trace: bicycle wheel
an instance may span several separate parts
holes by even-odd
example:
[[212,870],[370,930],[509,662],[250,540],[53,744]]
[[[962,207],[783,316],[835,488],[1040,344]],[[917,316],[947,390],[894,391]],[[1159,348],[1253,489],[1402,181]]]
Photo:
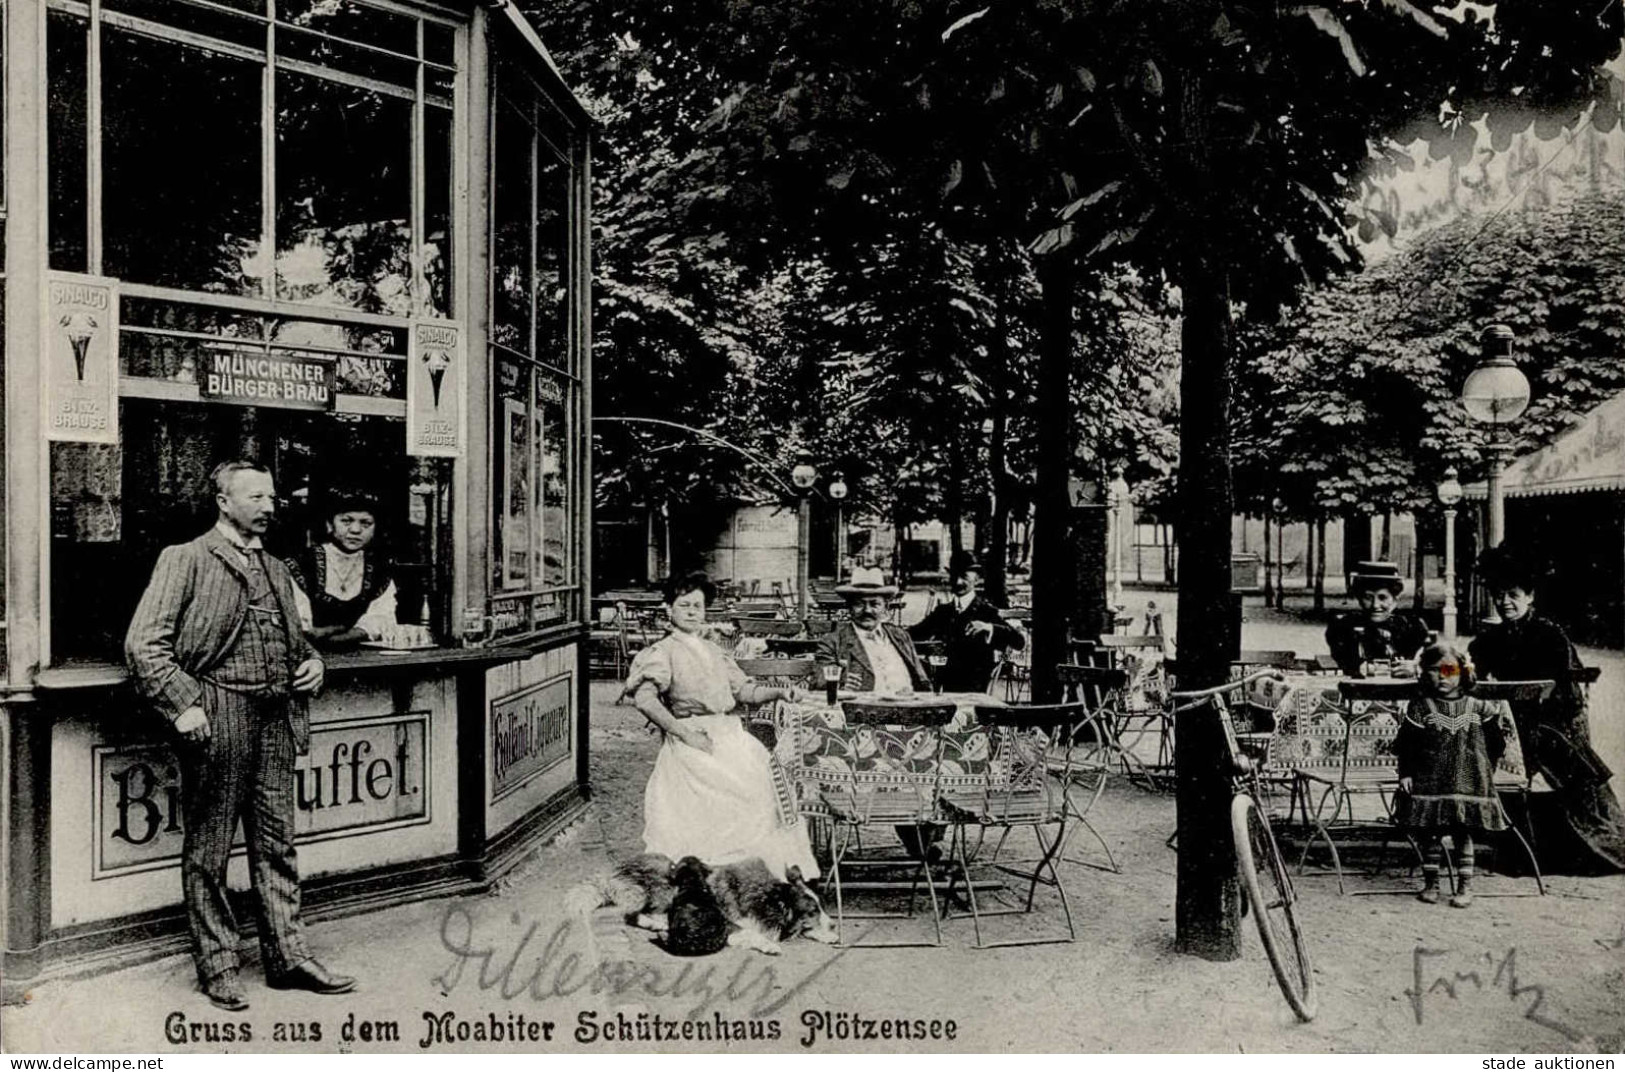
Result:
[[1295,893],[1267,820],[1260,813],[1252,796],[1240,793],[1233,799],[1231,813],[1232,832],[1239,874],[1267,956],[1285,998],[1299,1019],[1309,1022],[1316,1012],[1312,966],[1295,913]]

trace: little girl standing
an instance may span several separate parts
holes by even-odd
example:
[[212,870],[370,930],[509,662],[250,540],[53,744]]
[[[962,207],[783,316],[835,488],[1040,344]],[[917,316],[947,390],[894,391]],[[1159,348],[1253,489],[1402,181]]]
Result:
[[1424,649],[1419,658],[1422,696],[1410,702],[1395,741],[1400,791],[1395,815],[1400,824],[1415,831],[1425,844],[1424,887],[1417,897],[1428,904],[1440,900],[1439,879],[1443,835],[1450,834],[1457,851],[1458,884],[1449,904],[1463,909],[1472,903],[1471,883],[1474,873],[1474,833],[1502,831],[1508,826],[1492,781],[1495,766],[1505,747],[1500,704],[1467,696],[1473,685],[1471,665],[1460,651],[1442,641]]

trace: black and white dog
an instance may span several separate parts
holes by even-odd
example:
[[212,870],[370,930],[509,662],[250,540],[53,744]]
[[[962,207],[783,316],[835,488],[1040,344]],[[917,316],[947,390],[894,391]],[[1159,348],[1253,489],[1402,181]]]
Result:
[[780,953],[780,942],[799,935],[830,945],[838,939],[835,927],[797,867],[789,868],[785,881],[777,880],[759,858],[713,867],[690,855],[675,863],[665,856],[646,854],[621,864],[610,877],[582,885],[571,893],[570,904],[584,911],[610,904],[622,910],[629,924],[658,933],[662,947],[677,956],[705,956],[734,945],[773,955]]

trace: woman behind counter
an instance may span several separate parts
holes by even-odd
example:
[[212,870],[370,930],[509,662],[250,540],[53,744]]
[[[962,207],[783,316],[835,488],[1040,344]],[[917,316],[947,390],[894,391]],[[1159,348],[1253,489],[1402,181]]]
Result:
[[396,625],[396,589],[387,564],[380,554],[369,549],[377,533],[377,512],[374,500],[363,492],[347,491],[336,494],[328,504],[325,520],[326,539],[288,562],[296,584],[296,600],[303,627],[312,640],[329,647],[339,647],[381,637]]
[[638,708],[665,736],[644,794],[644,850],[677,860],[690,854],[713,866],[759,857],[780,880],[793,865],[809,880],[820,873],[783,774],[764,747],[731,712],[740,704],[796,698],[794,690],[753,684],[734,660],[700,636],[714,588],[704,574],[697,573],[668,580],[664,590],[672,632],[634,657],[624,690]]
[[[1561,626],[1534,613],[1535,569],[1499,547],[1484,553],[1477,568],[1502,621],[1486,628],[1470,645],[1470,657],[1481,675],[1503,680],[1554,680],[1557,687],[1548,699],[1511,703],[1528,770],[1540,773],[1555,792],[1535,795],[1530,805],[1542,867],[1546,870],[1591,873],[1625,870],[1625,815],[1609,784],[1612,772],[1591,746],[1586,689],[1572,674],[1583,665]],[[1539,798],[1550,796],[1551,808],[1544,808]]]

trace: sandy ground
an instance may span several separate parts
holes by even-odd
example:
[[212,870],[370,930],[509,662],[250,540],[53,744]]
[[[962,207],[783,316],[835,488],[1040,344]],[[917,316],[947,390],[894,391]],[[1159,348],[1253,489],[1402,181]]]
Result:
[[[1625,1023],[1625,878],[1552,878],[1548,897],[1537,897],[1531,880],[1489,875],[1480,884],[1487,895],[1467,911],[1420,904],[1404,893],[1415,881],[1401,871],[1351,876],[1346,897],[1329,877],[1300,878],[1301,912],[1315,964],[1321,1014],[1310,1024],[1297,1023],[1281,998],[1248,920],[1240,960],[1216,964],[1173,952],[1174,853],[1164,843],[1175,822],[1173,799],[1114,782],[1092,816],[1122,867],[1118,874],[1070,864],[1062,870],[1079,928],[1076,943],[975,950],[968,917],[948,921],[943,948],[841,949],[797,940],[777,959],[734,950],[699,960],[672,959],[604,910],[585,928],[561,907],[566,890],[640,847],[642,789],[658,746],[634,710],[613,704],[614,686],[594,683],[591,746],[594,801],[586,818],[528,860],[489,896],[423,903],[311,927],[314,946],[326,960],[362,979],[356,994],[333,998],[273,992],[248,973],[250,1011],[232,1016],[213,1009],[195,989],[189,960],[179,957],[86,980],[41,986],[28,1006],[1,1013],[7,1051],[542,1050],[1025,1051],[1619,1052]],[[1249,609],[1248,646],[1317,650],[1320,627]],[[832,1037],[817,1026],[845,1023],[841,1015],[915,1021],[944,1037],[914,1042]],[[520,1018],[553,1024],[552,1041],[441,1044],[433,1039],[431,1023],[482,1034]],[[686,1017],[709,1032],[743,1030],[745,1041],[654,1042],[638,1033],[655,1019],[675,1025]],[[1044,915],[989,934],[1034,933],[1061,925],[1054,900],[1041,900]],[[869,938],[923,936],[929,923],[877,923]],[[252,1039],[218,1042],[218,1025],[247,1022]],[[395,1041],[366,1041],[359,1026],[394,1025]],[[624,1026],[630,1037],[606,1040],[602,1028]],[[589,971],[593,948],[602,968]]]

